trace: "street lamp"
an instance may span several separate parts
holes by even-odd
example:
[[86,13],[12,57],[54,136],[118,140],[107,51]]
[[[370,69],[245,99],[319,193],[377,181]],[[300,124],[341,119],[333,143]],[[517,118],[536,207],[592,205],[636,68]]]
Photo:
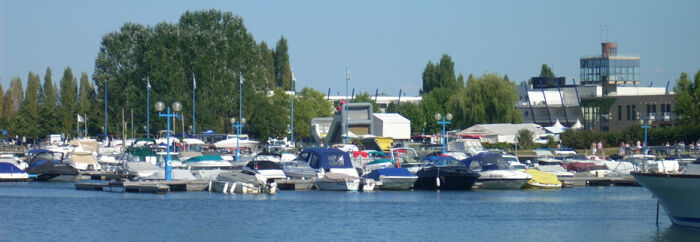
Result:
[[442,153],[445,154],[446,152],[447,139],[446,138],[446,125],[452,123],[450,122],[454,116],[450,113],[448,113],[444,116],[443,117],[440,113],[436,113],[434,117],[436,119],[437,123],[442,125]]
[[639,119],[639,123],[644,130],[644,148],[643,153],[646,154],[648,149],[647,147],[648,145],[647,141],[648,133],[648,129],[651,128],[651,127],[653,120],[649,117],[640,118],[639,116],[639,112],[637,112],[637,118]]
[[[171,117],[178,117],[178,112],[182,109],[182,104],[177,101],[173,103],[170,107],[167,107],[166,113],[161,113],[165,109],[165,105],[162,101],[155,102],[155,108],[159,113],[159,117],[165,117],[167,121],[166,141],[167,153],[166,151],[165,172],[165,180],[169,181],[172,180],[172,170],[170,165],[171,161],[170,152],[170,121]],[[171,107],[174,113],[171,113]]]
[[236,161],[239,161],[240,159],[240,151],[239,144],[241,131],[244,126],[246,119],[245,118],[241,118],[241,120],[238,120],[238,124],[236,118],[233,117],[229,119],[231,123],[233,128],[236,128]]

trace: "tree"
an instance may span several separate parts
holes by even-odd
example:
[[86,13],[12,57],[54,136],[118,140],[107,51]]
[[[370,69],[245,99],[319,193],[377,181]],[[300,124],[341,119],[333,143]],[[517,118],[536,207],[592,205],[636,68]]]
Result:
[[64,71],[62,79],[60,81],[60,110],[61,132],[66,134],[70,134],[72,130],[73,126],[76,122],[76,118],[77,110],[76,111],[77,81],[73,75],[71,67],[66,67]]
[[412,102],[408,102],[401,104],[398,108],[398,113],[410,120],[411,133],[423,133],[427,125],[423,111],[420,105]]
[[59,129],[59,125],[56,108],[56,91],[54,83],[52,81],[52,73],[51,68],[47,67],[46,72],[44,77],[44,81],[41,93],[40,100],[40,108],[41,116],[39,119],[40,132],[39,137],[46,137],[50,134],[57,132]]
[[463,77],[458,80],[455,75],[454,63],[449,55],[443,54],[441,60],[437,64],[433,64],[430,60],[427,64],[422,74],[423,86],[420,92],[421,94],[430,93],[433,89],[438,88],[459,89],[464,87]]
[[289,60],[287,41],[283,35],[277,43],[275,50],[274,62],[275,64],[275,71],[277,79],[277,87],[281,87],[285,90],[291,90],[291,70]]
[[[4,89],[1,83],[0,84],[0,119],[4,119],[5,118],[4,111],[4,99],[5,101],[4,94]],[[4,123],[0,123],[0,125],[5,125]]]
[[700,125],[700,70],[694,75],[694,81],[691,81],[687,73],[681,73],[680,77],[677,82],[674,90],[676,93],[675,97],[676,101],[676,105],[673,110],[677,114],[681,116],[681,122],[684,126],[693,127]]
[[263,142],[267,142],[268,138],[279,138],[286,137],[288,133],[288,125],[290,121],[290,112],[285,104],[289,103],[290,97],[282,89],[277,89],[272,97],[268,97],[262,96],[255,100],[254,109],[257,111],[253,113],[247,126],[250,127],[250,134],[255,136]]
[[465,128],[475,124],[488,123],[520,123],[522,118],[520,112],[515,109],[515,104],[518,99],[517,89],[514,83],[504,80],[499,74],[491,73],[469,81],[467,87],[460,90],[449,98],[447,102],[448,110],[452,110],[455,117],[453,121],[457,128]]
[[295,122],[294,126],[295,139],[302,139],[309,138],[311,129],[310,122],[312,118],[321,117],[328,117],[332,115],[333,109],[331,103],[325,100],[325,95],[315,89],[304,87],[295,100],[294,118]]
[[371,104],[373,108],[373,112],[377,113],[381,111],[380,110],[379,106],[375,101],[371,99],[369,93],[367,92],[362,92],[355,96],[350,102],[353,103],[369,103]]
[[540,77],[554,78],[556,77],[552,70],[547,64],[543,64],[541,68]]
[[16,130],[19,133],[30,138],[39,138],[40,131],[39,122],[39,93],[41,86],[41,81],[39,76],[31,72],[28,75],[27,87],[21,110],[20,111],[20,120],[22,121],[17,123]]
[[529,130],[525,129],[520,129],[517,134],[518,144],[519,148],[524,149],[530,149],[534,147],[534,137],[533,133]]

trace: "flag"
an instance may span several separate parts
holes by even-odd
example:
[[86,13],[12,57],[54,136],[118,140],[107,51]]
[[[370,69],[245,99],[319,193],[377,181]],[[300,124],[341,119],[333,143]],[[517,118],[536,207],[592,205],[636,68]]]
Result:
[[194,73],[193,76],[193,89],[196,89],[196,81]]
[[241,72],[239,72],[239,78],[241,85],[243,83],[244,79]]
[[351,80],[350,73],[348,66],[346,64],[346,78],[347,80]]
[[85,122],[84,121],[83,117],[82,117],[78,114],[77,114],[77,118],[79,123]]
[[151,88],[150,79],[149,77],[147,80],[147,88],[150,89]]

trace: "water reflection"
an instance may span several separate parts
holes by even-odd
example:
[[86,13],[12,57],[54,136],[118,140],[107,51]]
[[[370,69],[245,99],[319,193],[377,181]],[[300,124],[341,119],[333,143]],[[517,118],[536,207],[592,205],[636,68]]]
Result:
[[656,233],[652,234],[652,236],[648,239],[651,241],[697,241],[700,237],[700,229],[680,226],[672,225],[667,227],[661,226],[657,228]]

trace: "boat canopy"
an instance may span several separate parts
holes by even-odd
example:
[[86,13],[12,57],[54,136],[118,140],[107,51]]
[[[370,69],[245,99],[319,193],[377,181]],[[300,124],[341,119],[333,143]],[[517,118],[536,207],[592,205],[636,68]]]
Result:
[[433,155],[431,156],[427,156],[423,158],[423,162],[427,162],[429,165],[438,166],[463,166],[463,163],[462,163],[453,157],[451,156],[443,156]]
[[28,151],[25,153],[30,154],[39,153],[50,152],[49,150],[45,149],[33,149]]
[[217,155],[203,155],[201,156],[193,157],[185,161],[185,163],[197,162],[206,161],[219,161],[224,160],[221,156]]
[[335,168],[353,168],[351,160],[349,154],[338,149],[330,148],[309,148],[302,151],[297,159],[302,159],[308,162],[309,166],[315,169],[324,168],[324,169]]
[[383,168],[385,169],[380,169],[374,170],[368,174],[362,177],[369,178],[379,181],[377,180],[379,180],[381,176],[390,177],[414,177],[416,176],[411,173],[410,173],[408,169],[404,168]]
[[494,152],[483,152],[463,160],[461,161],[467,166],[480,166],[482,171],[504,169],[508,169],[509,165],[507,161],[506,161],[501,154]]
[[272,161],[262,160],[255,160],[247,163],[246,166],[247,168],[255,170],[273,170],[277,169],[281,170],[283,168],[277,163]]

